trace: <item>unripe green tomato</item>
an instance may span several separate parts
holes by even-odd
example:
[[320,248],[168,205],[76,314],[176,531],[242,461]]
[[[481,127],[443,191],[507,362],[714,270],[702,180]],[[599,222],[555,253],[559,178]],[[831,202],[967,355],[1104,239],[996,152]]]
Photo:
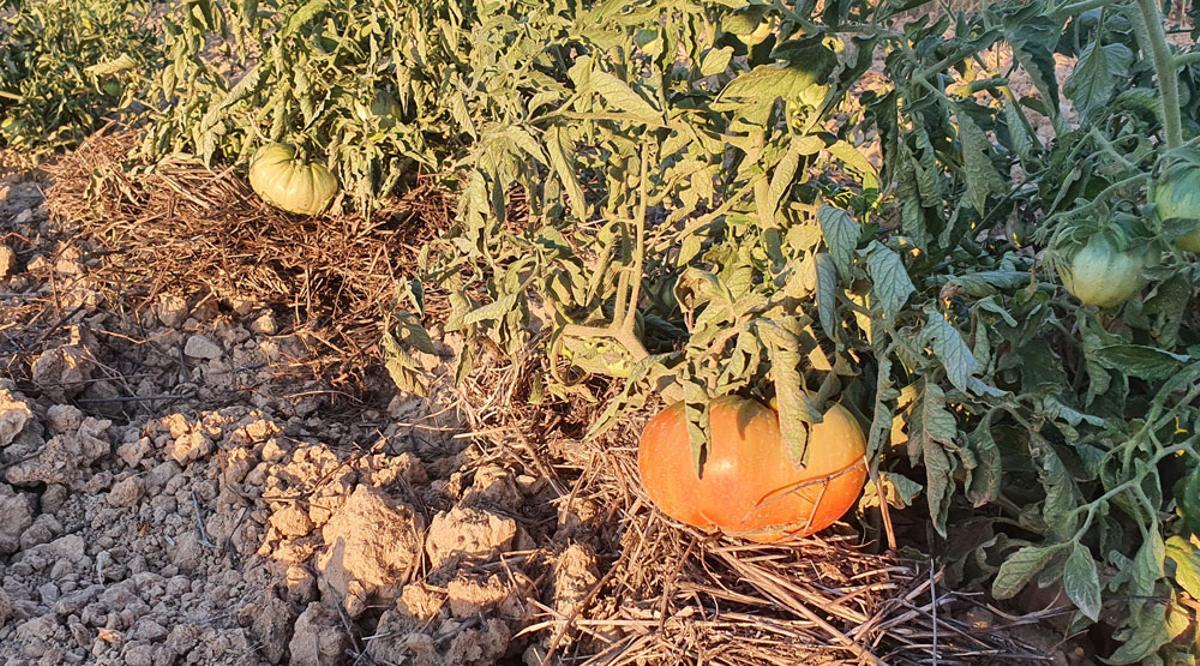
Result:
[[[1169,170],[1155,186],[1153,197],[1158,217],[1162,220],[1179,219],[1200,224],[1200,167],[1188,164],[1179,166]],[[1177,239],[1176,243],[1179,248],[1189,252],[1200,253],[1200,226],[1190,233]]]
[[1121,304],[1143,286],[1142,271],[1146,263],[1143,256],[1132,252],[1121,252],[1104,236],[1096,235],[1070,258],[1068,266],[1061,274],[1064,285],[1069,292],[1084,304],[1110,309]]
[[325,208],[338,191],[338,181],[324,165],[297,160],[295,148],[284,144],[272,143],[261,147],[252,159],[249,176],[252,189],[267,202],[285,211],[306,215],[315,215]]
[[370,109],[373,114],[380,119],[381,125],[385,127],[390,127],[395,124],[400,117],[401,111],[399,104],[391,94],[384,90],[376,91],[375,97],[371,104]]

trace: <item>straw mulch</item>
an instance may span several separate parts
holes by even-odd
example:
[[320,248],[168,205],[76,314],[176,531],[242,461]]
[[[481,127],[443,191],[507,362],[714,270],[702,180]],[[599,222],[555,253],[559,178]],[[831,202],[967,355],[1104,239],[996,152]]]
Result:
[[[523,363],[499,362],[474,372],[458,390],[457,406],[488,458],[505,458],[549,479],[559,496],[556,511],[580,514],[586,531],[580,538],[593,543],[608,566],[575,615],[565,616],[546,606],[522,634],[542,637],[543,664],[721,664],[736,665],[978,663],[1054,663],[1052,658],[1014,638],[1006,629],[1030,622],[989,606],[979,597],[943,588],[941,567],[932,560],[917,561],[873,552],[852,529],[780,545],[753,544],[709,534],[675,523],[653,510],[637,479],[636,437],[653,408],[628,415],[615,429],[592,442],[579,437],[602,407],[554,402],[532,407],[525,399],[531,377],[546,372],[543,360],[528,359]],[[971,625],[967,610],[981,609],[1002,620],[984,632]],[[536,520],[524,526],[540,542]]]
[[162,291],[214,298],[228,305],[241,301],[273,307],[309,345],[311,374],[332,379],[332,384],[360,382],[364,368],[374,364],[385,316],[395,304],[396,281],[413,277],[413,261],[422,244],[450,224],[453,205],[431,178],[421,177],[403,197],[389,202],[368,219],[354,214],[310,219],[287,215],[262,203],[250,190],[244,176],[228,168],[217,172],[192,162],[170,161],[134,178],[127,174],[126,157],[138,138],[135,131],[101,132],[45,169],[55,182],[45,195],[52,215],[80,228],[100,253],[116,255],[103,262],[101,278],[116,296],[135,309],[146,309]]

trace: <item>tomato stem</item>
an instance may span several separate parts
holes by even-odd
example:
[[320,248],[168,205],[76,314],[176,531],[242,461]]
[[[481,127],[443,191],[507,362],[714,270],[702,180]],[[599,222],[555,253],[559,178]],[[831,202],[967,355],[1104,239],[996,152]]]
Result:
[[1063,21],[1068,17],[1083,13],[1093,9],[1107,6],[1113,4],[1113,0],[1084,0],[1066,5],[1055,11],[1055,17]]
[[1141,20],[1150,45],[1156,75],[1159,81],[1159,90],[1161,102],[1161,119],[1163,123],[1167,149],[1177,148],[1183,144],[1183,138],[1177,70],[1178,60],[1172,56],[1164,28],[1164,20],[1159,11],[1157,0],[1137,0]]

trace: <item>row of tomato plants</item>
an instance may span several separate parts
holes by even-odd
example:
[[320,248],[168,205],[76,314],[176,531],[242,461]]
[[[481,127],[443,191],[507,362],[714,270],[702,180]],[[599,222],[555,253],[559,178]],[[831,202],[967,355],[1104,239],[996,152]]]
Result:
[[[1200,217],[1200,55],[1174,45],[1153,0],[995,3],[969,16],[916,0],[486,2],[464,5],[381,0],[179,1],[162,21],[154,47],[99,59],[92,84],[114,76],[144,125],[141,164],[181,155],[248,165],[252,184],[269,202],[298,213],[372,205],[420,169],[438,172],[461,193],[457,226],[424,250],[384,337],[388,369],[401,389],[422,393],[428,384],[412,350],[432,351],[423,310],[423,284],[447,291],[453,311],[441,329],[472,340],[484,338],[515,358],[544,353],[547,374],[533,378],[530,400],[608,400],[591,435],[660,398],[670,403],[671,469],[698,483],[705,464],[728,455],[729,396],[775,402],[777,432],[736,488],[776,490],[822,467],[829,441],[857,440],[829,420],[861,427],[865,512],[923,506],[938,537],[922,547],[942,557],[956,586],[988,584],[994,597],[1011,598],[1027,585],[1058,586],[1077,609],[1069,629],[1114,639],[1098,647],[1113,664],[1159,659],[1190,664],[1200,577],[1200,552],[1191,528],[1200,515],[1197,442],[1200,330],[1195,304]],[[823,522],[824,495],[792,509],[784,532],[806,532]],[[733,531],[771,538],[782,521],[772,516],[764,523],[725,521]],[[480,346],[467,344],[456,363],[459,376],[471,372]],[[686,521],[688,511],[659,494],[665,512]],[[525,203],[522,224],[512,224],[513,192]],[[736,402],[754,423],[762,408]],[[714,507],[692,522],[712,523]]]

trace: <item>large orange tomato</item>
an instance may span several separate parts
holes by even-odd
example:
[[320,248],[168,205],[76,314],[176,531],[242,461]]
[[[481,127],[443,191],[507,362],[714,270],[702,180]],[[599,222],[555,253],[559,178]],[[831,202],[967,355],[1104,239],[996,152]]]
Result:
[[864,434],[848,410],[835,404],[809,432],[807,465],[799,469],[790,462],[781,438],[777,412],[757,402],[737,397],[722,397],[710,404],[710,438],[700,476],[693,465],[683,405],[678,403],[663,410],[648,423],[641,436],[638,459],[641,482],[655,505],[674,519],[704,529],[718,528],[727,533],[766,543],[812,534],[837,521],[855,502],[866,481]]

